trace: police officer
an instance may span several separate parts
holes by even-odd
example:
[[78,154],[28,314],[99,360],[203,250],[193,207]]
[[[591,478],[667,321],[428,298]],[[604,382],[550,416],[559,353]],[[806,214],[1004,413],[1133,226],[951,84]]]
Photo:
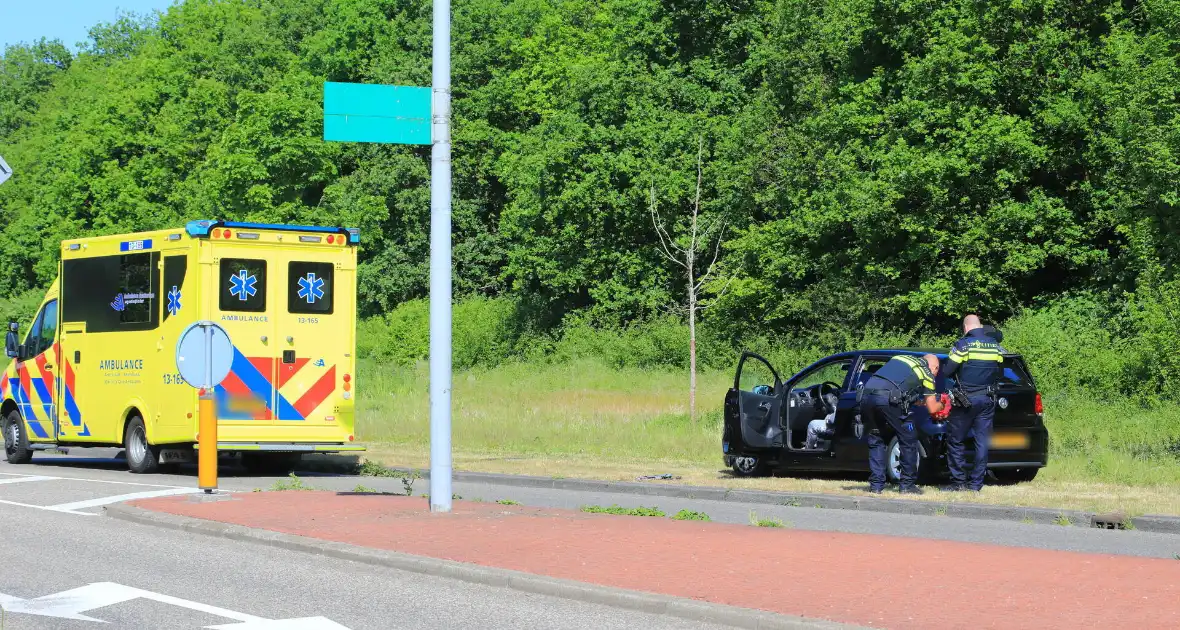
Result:
[[[952,346],[942,374],[949,386],[956,375],[959,389],[954,398],[958,401],[951,411],[947,436],[947,452],[951,481],[948,491],[981,491],[987,469],[988,445],[991,437],[995,410],[994,388],[1000,374],[1004,351],[999,342],[1003,335],[991,326],[983,327],[977,315],[969,314],[963,320],[964,336]],[[968,478],[964,457],[964,441],[968,432],[974,428],[975,456],[974,467]]]
[[917,432],[910,417],[912,404],[922,400],[932,416],[942,413],[949,403],[949,398],[936,396],[934,382],[939,366],[938,358],[930,353],[921,357],[910,355],[897,355],[876,371],[862,387],[860,408],[862,421],[869,431],[868,440],[870,452],[870,493],[882,493],[885,484],[886,446],[880,431],[887,427],[897,434],[900,444],[901,467],[899,491],[903,494],[923,494],[916,486],[918,451]]

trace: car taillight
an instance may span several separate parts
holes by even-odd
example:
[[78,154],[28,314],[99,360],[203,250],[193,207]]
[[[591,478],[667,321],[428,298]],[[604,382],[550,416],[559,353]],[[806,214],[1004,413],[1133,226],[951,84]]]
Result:
[[1041,394],[1038,392],[1035,397],[1034,410],[1036,414],[1043,414],[1043,406]]

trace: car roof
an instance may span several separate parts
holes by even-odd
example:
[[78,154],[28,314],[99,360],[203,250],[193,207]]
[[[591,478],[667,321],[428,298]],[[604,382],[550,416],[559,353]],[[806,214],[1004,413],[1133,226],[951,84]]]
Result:
[[[821,362],[846,358],[851,359],[860,356],[880,357],[884,358],[899,355],[921,356],[927,354],[933,354],[944,360],[948,356],[949,349],[904,347],[896,348],[880,348],[849,351],[830,355],[817,362]],[[1005,352],[1003,356],[1020,357],[1019,353]]]

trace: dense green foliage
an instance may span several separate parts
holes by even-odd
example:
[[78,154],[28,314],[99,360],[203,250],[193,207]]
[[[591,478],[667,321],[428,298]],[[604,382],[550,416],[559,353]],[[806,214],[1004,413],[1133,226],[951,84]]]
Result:
[[[685,336],[665,312],[683,299],[684,281],[658,254],[649,206],[653,196],[663,216],[684,218],[695,190],[697,142],[704,141],[703,213],[726,225],[716,281],[705,289],[704,360],[720,365],[732,348],[788,338],[792,348],[823,350],[881,339],[941,339],[966,308],[1013,323],[1013,344],[1025,344],[1054,387],[1093,386],[1115,394],[1180,391],[1180,357],[1158,349],[1180,345],[1180,285],[1174,272],[1180,246],[1180,0],[736,0],[455,0],[453,33],[455,284],[473,327],[456,331],[460,366],[541,352],[605,354],[613,363],[664,363]],[[59,239],[172,225],[194,218],[345,224],[362,228],[360,299],[368,330],[399,335],[366,342],[370,352],[409,361],[423,355],[427,263],[429,151],[422,147],[328,144],[321,140],[323,80],[429,85],[430,6],[404,0],[189,0],[151,18],[131,16],[93,29],[90,43],[74,54],[55,41],[8,47],[0,58],[0,150],[17,174],[0,189],[0,293],[5,311],[19,314],[54,274]]]

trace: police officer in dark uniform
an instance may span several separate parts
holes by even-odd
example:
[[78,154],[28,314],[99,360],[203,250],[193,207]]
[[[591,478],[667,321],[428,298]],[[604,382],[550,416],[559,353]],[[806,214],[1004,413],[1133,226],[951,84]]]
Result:
[[904,494],[923,494],[916,486],[918,451],[917,432],[911,418],[911,406],[921,400],[932,415],[941,414],[949,405],[949,398],[936,396],[934,380],[940,365],[937,357],[931,354],[920,357],[911,355],[897,355],[877,370],[859,391],[861,419],[869,432],[868,441],[870,452],[870,493],[882,493],[885,484],[886,444],[880,431],[889,428],[898,436],[901,451],[900,492]]
[[[995,385],[1001,373],[1004,349],[999,343],[1003,335],[991,326],[983,327],[977,315],[969,314],[963,320],[964,336],[953,345],[942,373],[949,387],[952,377],[956,377],[958,390],[951,393],[955,402],[949,417],[947,439],[947,452],[951,481],[948,491],[981,491],[987,469],[988,447],[991,436],[995,411]],[[968,478],[964,456],[964,441],[968,432],[974,429],[975,455],[974,467]]]

